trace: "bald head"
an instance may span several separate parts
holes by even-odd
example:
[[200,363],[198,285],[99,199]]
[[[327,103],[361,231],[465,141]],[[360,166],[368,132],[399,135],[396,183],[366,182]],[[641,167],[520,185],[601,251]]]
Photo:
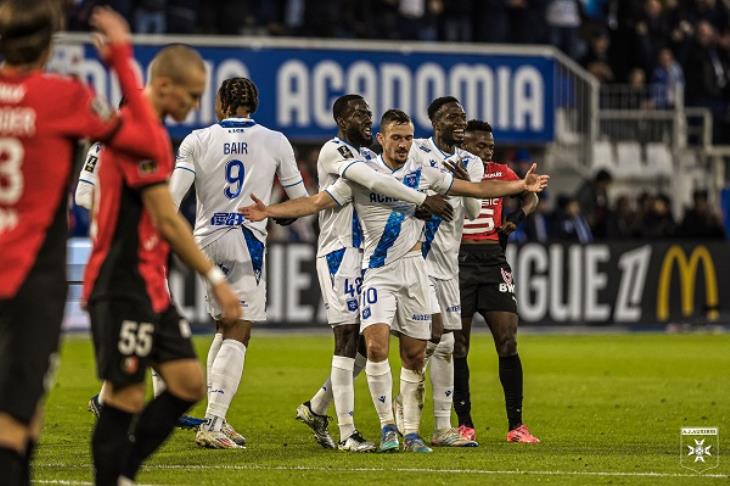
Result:
[[198,52],[189,46],[179,44],[164,47],[153,59],[150,69],[150,79],[153,81],[161,77],[166,77],[171,79],[176,82],[184,82],[189,76],[191,71],[198,70],[205,73],[206,69],[203,61]]

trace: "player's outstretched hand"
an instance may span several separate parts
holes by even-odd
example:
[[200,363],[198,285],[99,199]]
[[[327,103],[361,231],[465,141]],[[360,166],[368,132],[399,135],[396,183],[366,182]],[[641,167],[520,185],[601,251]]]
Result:
[[454,177],[454,178],[466,181],[470,181],[469,175],[461,162],[455,162],[445,161],[446,167],[450,170]]
[[421,207],[442,218],[447,221],[451,221],[453,218],[453,208],[445,196],[441,195],[428,195],[422,204]]
[[525,187],[525,191],[532,192],[540,192],[544,190],[548,185],[550,177],[549,175],[536,174],[535,171],[537,167],[537,164],[533,163],[528,171],[525,176],[523,180]]
[[257,222],[267,218],[268,217],[267,208],[266,204],[265,204],[252,193],[251,197],[255,204],[249,206],[237,208],[239,213],[243,214],[246,219],[253,222]]
[[514,222],[509,221],[505,221],[502,225],[498,230],[498,233],[503,234],[507,236],[509,235],[516,230],[517,226]]
[[224,281],[217,284],[212,287],[214,297],[222,310],[222,320],[227,323],[232,323],[243,318],[242,311],[238,296],[233,291],[227,282]]
[[[90,25],[100,33],[103,37],[103,43],[130,43],[130,31],[129,26],[125,19],[118,13],[109,7],[95,7],[90,18]],[[98,40],[94,39],[95,45],[99,48],[97,44]],[[101,50],[99,54],[104,54]]]

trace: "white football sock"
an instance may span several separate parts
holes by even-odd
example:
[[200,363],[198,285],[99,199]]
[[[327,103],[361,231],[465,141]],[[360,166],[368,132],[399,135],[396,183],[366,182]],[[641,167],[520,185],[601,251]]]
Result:
[[332,390],[337,418],[340,431],[340,436],[343,441],[352,435],[355,430],[354,421],[354,389],[353,378],[355,359],[334,355],[332,361],[331,376]]
[[315,414],[322,415],[326,415],[329,405],[332,401],[333,397],[331,374],[310,400],[310,408]]
[[[210,423],[208,430],[219,430],[230,406],[232,400],[238,388],[243,373],[246,349],[242,342],[232,339],[224,339],[220,349],[211,367],[211,374],[210,378],[211,386],[206,414],[206,418]],[[210,420],[218,417],[222,420]]]
[[157,397],[166,390],[166,384],[163,378],[159,374],[156,370],[152,369],[151,371],[152,379],[152,383],[153,397]]
[[374,405],[382,426],[395,423],[394,418],[392,404],[392,375],[388,359],[381,362],[375,362],[368,360],[365,369],[369,388]]
[[435,352],[437,347],[438,347],[438,343],[435,343],[429,340],[426,347],[424,359],[424,365],[423,367],[424,373],[427,368],[432,357]]
[[446,333],[442,337],[431,360],[430,369],[430,376],[432,387],[434,418],[434,426],[435,430],[451,429],[451,411],[453,399],[454,379],[454,367],[453,360],[454,338],[453,333]]
[[420,424],[422,399],[423,387],[424,377],[423,372],[401,368],[400,381],[400,393],[403,409],[403,434],[418,433]]
[[223,340],[223,334],[220,332],[216,332],[210,346],[207,357],[206,370],[206,375],[208,395],[208,399],[210,399],[211,381],[211,372],[214,361],[221,347]]

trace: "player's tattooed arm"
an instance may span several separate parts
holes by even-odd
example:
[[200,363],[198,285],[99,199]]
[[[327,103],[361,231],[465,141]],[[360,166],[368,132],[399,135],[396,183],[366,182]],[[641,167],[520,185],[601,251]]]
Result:
[[261,221],[267,218],[275,218],[279,219],[290,218],[297,218],[314,214],[323,209],[332,208],[337,206],[336,201],[328,193],[323,191],[315,195],[291,200],[268,206],[252,194],[251,197],[255,204],[239,208],[238,211],[245,216],[246,219],[253,222]]
[[[504,181],[488,180],[475,183],[455,179],[452,187],[449,193],[453,195],[465,196],[481,198],[489,198],[509,196],[519,194],[523,192],[540,192],[546,188],[548,184],[550,176],[535,173],[536,167],[536,163],[532,165],[523,179],[514,181]],[[452,172],[457,168],[452,164],[448,162],[446,164]]]

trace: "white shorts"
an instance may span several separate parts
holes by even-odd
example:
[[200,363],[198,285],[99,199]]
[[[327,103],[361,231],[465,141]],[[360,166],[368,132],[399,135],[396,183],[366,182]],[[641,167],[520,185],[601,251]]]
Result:
[[[229,230],[222,236],[205,247],[203,251],[224,273],[228,282],[239,297],[244,320],[258,322],[266,320],[266,286],[265,263],[265,245],[255,237],[251,231],[243,227],[236,227]],[[215,319],[219,319],[222,315],[222,310],[212,294],[210,286],[206,288],[206,301],[209,314]]]
[[432,299],[436,304],[433,313],[441,313],[444,326],[444,330],[462,330],[461,315],[461,304],[458,278],[445,280],[429,277]]
[[426,340],[431,339],[431,314],[433,306],[426,265],[420,250],[408,254],[397,260],[382,267],[366,270],[364,277],[361,298],[361,334],[369,325],[384,323],[389,325],[392,331],[396,331],[412,338]]
[[344,248],[322,257],[317,257],[316,268],[320,287],[327,316],[328,323],[333,326],[359,323],[359,306],[362,281],[362,251],[357,248]]

